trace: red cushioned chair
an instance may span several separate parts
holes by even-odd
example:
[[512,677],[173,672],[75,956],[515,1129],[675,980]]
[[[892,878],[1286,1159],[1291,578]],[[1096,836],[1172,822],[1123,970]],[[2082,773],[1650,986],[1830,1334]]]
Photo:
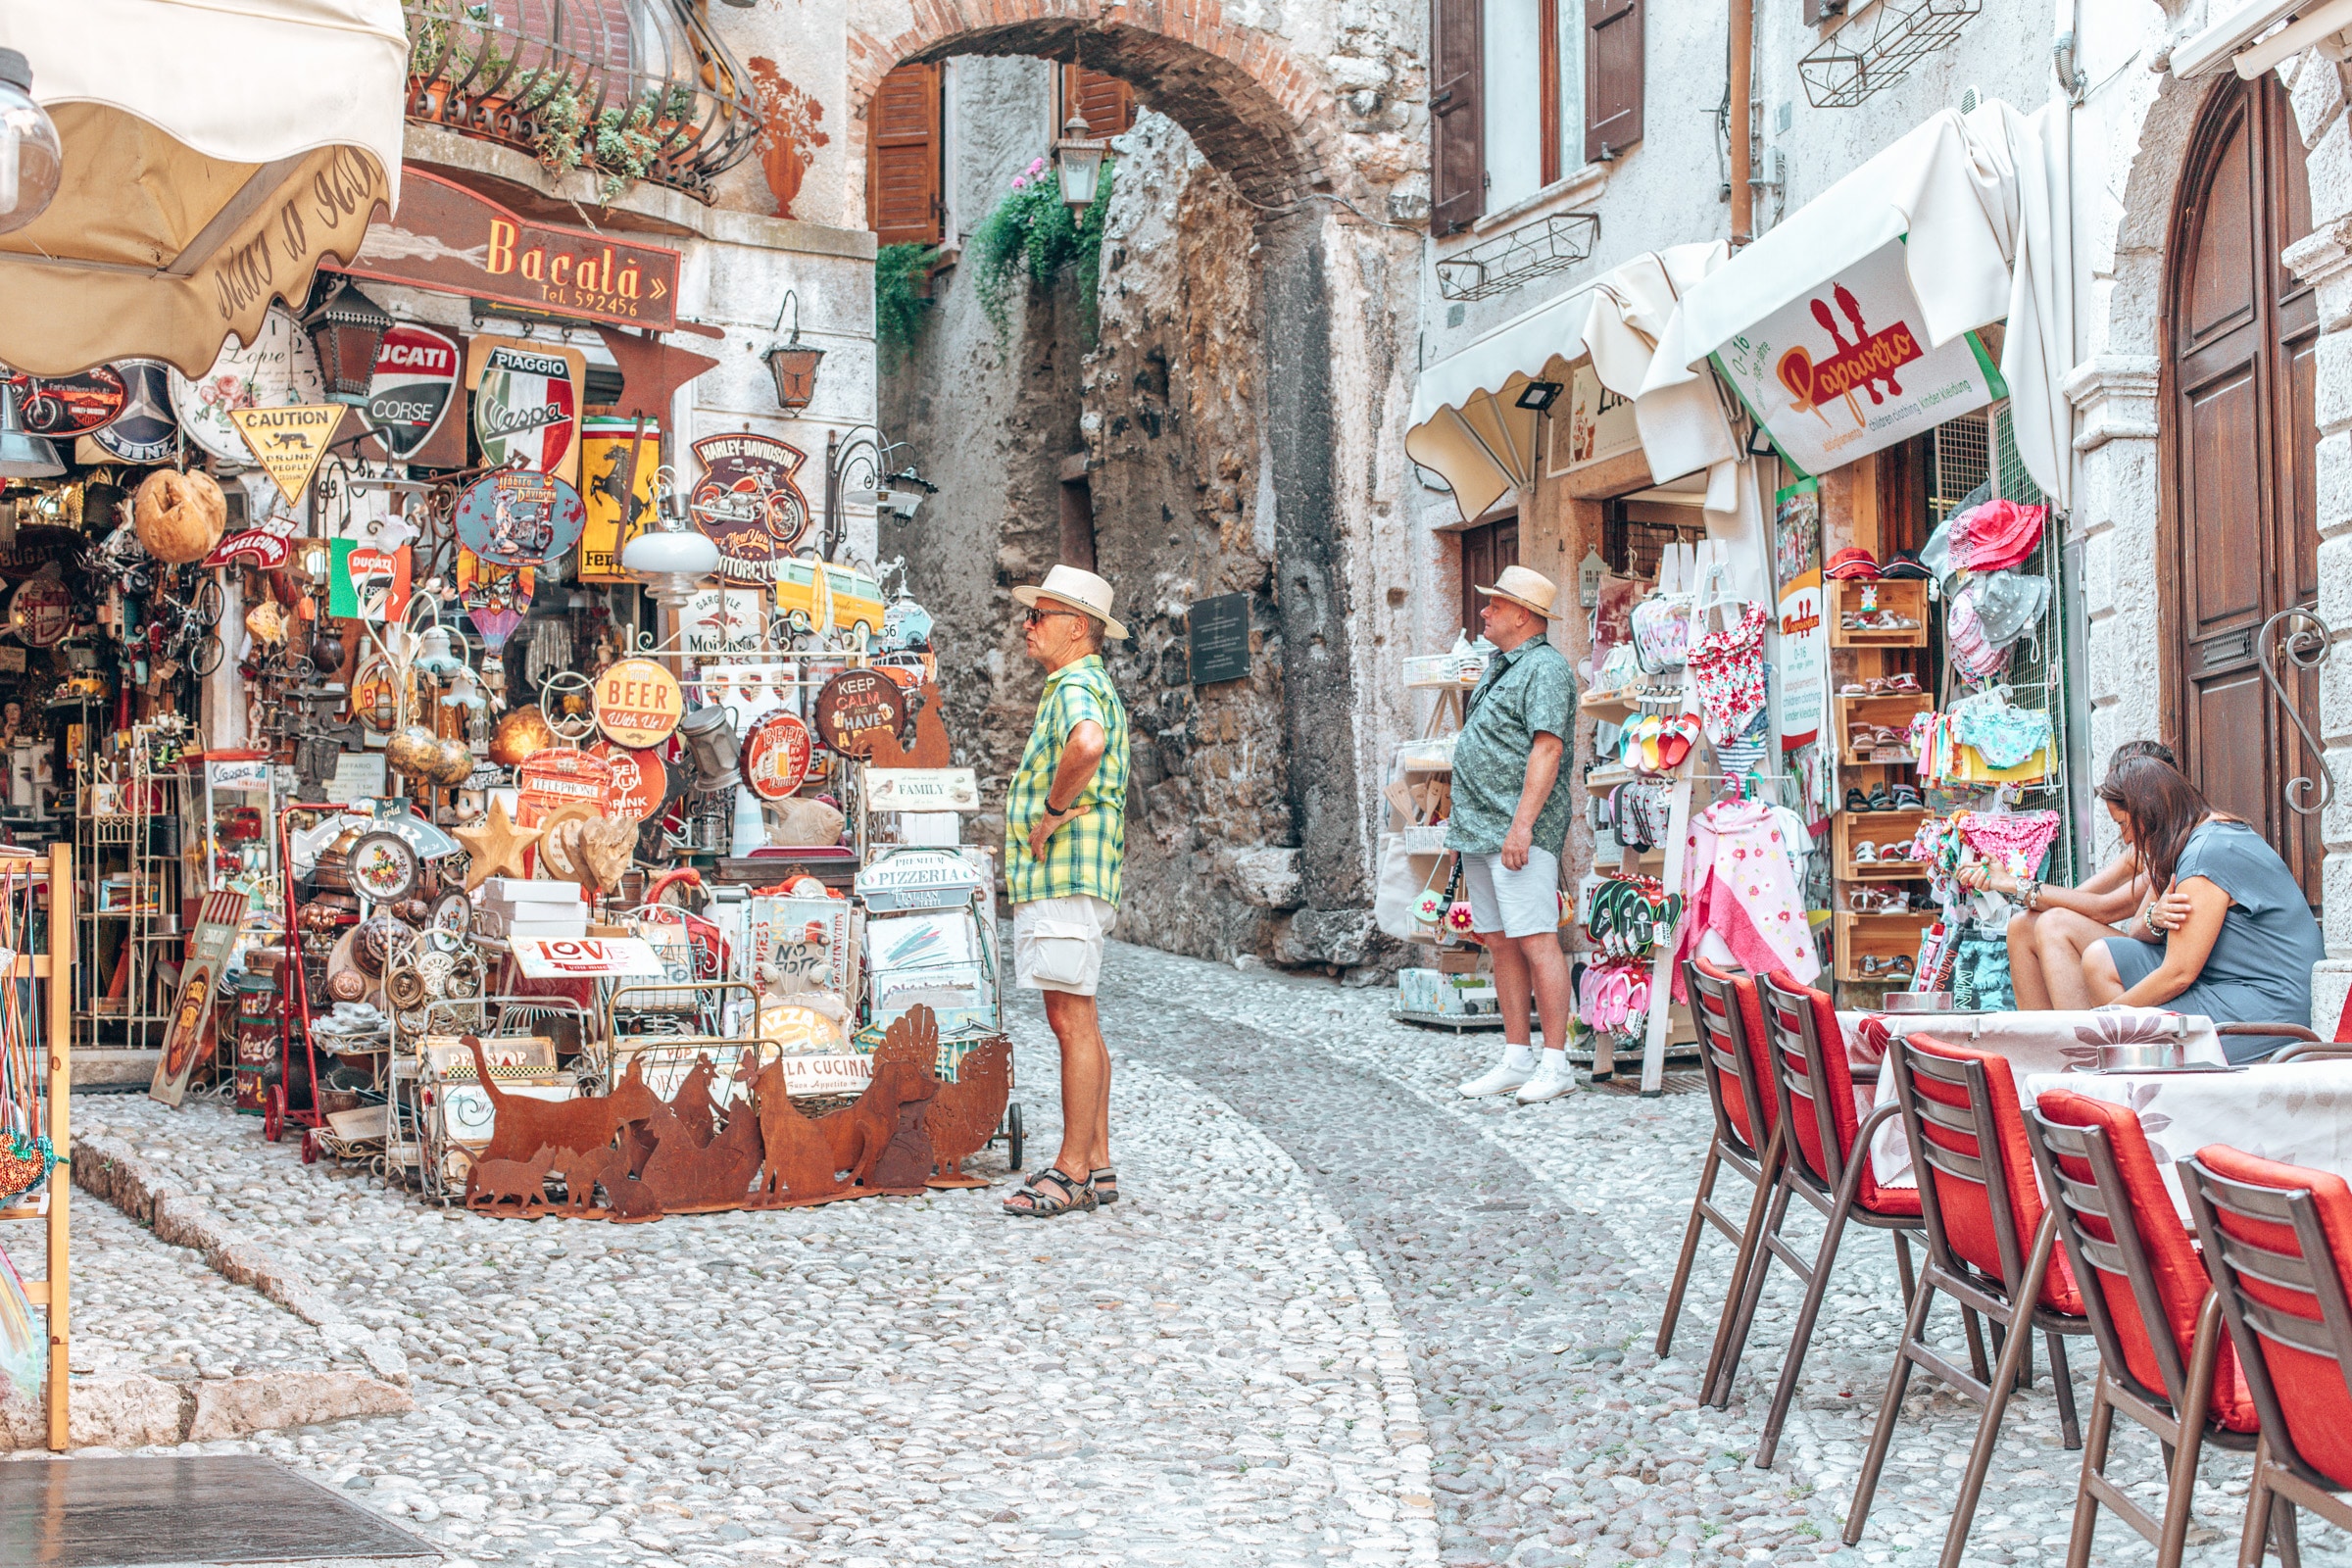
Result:
[[[2000,1055],[1913,1034],[1890,1050],[1896,1095],[1917,1170],[1929,1252],[1859,1479],[1843,1536],[1848,1546],[1859,1542],[1913,1366],[1921,1366],[1984,1408],[1939,1563],[1957,1568],[2010,1396],[2030,1372],[2033,1332],[2040,1330],[2048,1344],[2065,1447],[2082,1446],[2061,1335],[2091,1333],[2070,1266],[2056,1252],[2057,1216],[2042,1204],[2009,1061]],[[1972,1372],[1953,1367],[1923,1336],[1926,1318],[1938,1292],[1986,1316],[2005,1337],[1997,1364],[1987,1378],[1973,1322],[1968,1323]]]
[[[1769,1071],[1761,1007],[1754,980],[1724,971],[1702,957],[1685,960],[1686,984],[1701,1048],[1701,1060],[1715,1125],[1687,1225],[1674,1279],[1655,1345],[1658,1356],[1668,1355],[1704,1227],[1711,1225],[1738,1249],[1701,1388],[1711,1381],[1725,1350],[1729,1323],[1755,1252],[1772,1175],[1780,1155],[1778,1105],[1763,1090]],[[1753,1192],[1743,1223],[1738,1223],[1712,1200],[1715,1181],[1726,1166],[1749,1183]]]
[[2347,1303],[2346,1268],[2352,1264],[2352,1190],[2339,1175],[2273,1161],[2216,1144],[2178,1163],[2183,1190],[2203,1247],[2203,1255],[2259,1420],[2260,1430],[2238,1560],[2242,1568],[2257,1568],[2268,1532],[2289,1568],[2298,1562],[2295,1508],[2307,1507],[2340,1528],[2352,1530],[2352,1504],[2338,1494],[2352,1489],[2352,1303]]
[[[1783,1136],[1783,1155],[1774,1174],[1756,1254],[1740,1294],[1739,1308],[1724,1341],[1712,1388],[1701,1386],[1714,1404],[1726,1405],[1773,1258],[1780,1258],[1806,1288],[1754,1461],[1759,1468],[1770,1467],[1848,1221],[1892,1233],[1906,1303],[1912,1298],[1913,1269],[1906,1234],[1922,1227],[1917,1194],[1903,1189],[1881,1190],[1870,1168],[1868,1141],[1896,1108],[1889,1104],[1859,1115],[1843,1039],[1831,998],[1781,971],[1758,981],[1772,1087]],[[1827,1229],[1816,1253],[1807,1259],[1779,1234],[1792,1198],[1801,1198],[1824,1215]]]
[[[2202,1444],[2251,1451],[2256,1442],[2257,1415],[2192,1235],[2177,1211],[2135,1112],[2127,1106],[2063,1091],[2050,1091],[2025,1111],[2025,1125],[2044,1195],[2055,1195],[2060,1240],[2077,1281],[2096,1286],[2081,1293],[2102,1361],[2087,1429],[2066,1568],[2087,1568],[2100,1505],[2106,1505],[2157,1547],[2157,1568],[2178,1568],[2183,1552]],[[2152,1517],[2106,1477],[2106,1465],[2114,1415],[2119,1410],[2155,1434],[2169,1458],[2169,1489],[2161,1520]]]

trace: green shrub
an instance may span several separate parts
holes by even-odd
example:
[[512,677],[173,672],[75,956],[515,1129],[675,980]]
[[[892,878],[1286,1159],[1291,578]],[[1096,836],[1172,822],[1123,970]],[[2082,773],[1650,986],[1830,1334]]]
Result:
[[874,270],[874,305],[877,347],[883,369],[895,369],[906,362],[921,329],[930,301],[920,290],[931,266],[940,253],[938,247],[913,242],[884,246],[877,252]]
[[1095,199],[1077,220],[1061,197],[1058,180],[1041,162],[1022,176],[974,231],[963,263],[970,270],[975,295],[1002,345],[1010,337],[1010,300],[1016,275],[1023,274],[1040,284],[1051,285],[1065,268],[1075,267],[1086,337],[1091,341],[1095,331],[1102,239],[1113,186],[1114,165],[1105,160]]

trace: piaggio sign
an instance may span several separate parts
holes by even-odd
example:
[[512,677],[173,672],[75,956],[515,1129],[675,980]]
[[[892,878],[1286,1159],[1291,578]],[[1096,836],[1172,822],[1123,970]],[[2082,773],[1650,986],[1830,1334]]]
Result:
[[368,389],[366,413],[394,462],[406,460],[428,441],[449,411],[463,366],[463,352],[454,340],[431,328],[402,321],[388,329],[380,346]]
[[404,171],[398,214],[369,228],[355,260],[341,270],[351,275],[402,283],[566,316],[662,331],[674,329],[681,251],[611,235],[530,220],[442,176],[412,167]]

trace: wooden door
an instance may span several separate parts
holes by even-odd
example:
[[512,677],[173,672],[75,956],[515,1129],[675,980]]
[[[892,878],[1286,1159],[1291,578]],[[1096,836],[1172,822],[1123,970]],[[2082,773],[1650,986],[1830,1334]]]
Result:
[[1474,640],[1484,633],[1480,613],[1488,600],[1477,592],[1479,586],[1494,586],[1503,568],[1518,564],[1518,519],[1512,516],[1461,530],[1461,588],[1464,631]]
[[[2183,747],[2183,764],[2216,806],[2265,831],[2317,906],[2323,847],[2317,823],[2288,808],[2283,786],[2313,762],[2263,678],[2257,643],[2264,620],[2283,608],[2317,603],[2314,365],[2318,328],[2316,299],[2278,259],[2311,226],[2304,150],[2284,90],[2268,74],[2253,82],[2225,79],[2203,109],[2175,208],[2167,308],[2168,492],[2166,573],[2171,731]],[[2314,733],[2318,730],[2316,682],[2304,676],[2287,687]]]

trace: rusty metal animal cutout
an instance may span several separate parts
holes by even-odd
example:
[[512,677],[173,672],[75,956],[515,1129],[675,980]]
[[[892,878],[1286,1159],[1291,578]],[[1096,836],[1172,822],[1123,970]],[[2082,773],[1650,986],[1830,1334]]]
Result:
[[753,1200],[761,1206],[798,1206],[828,1201],[853,1196],[851,1186],[841,1180],[829,1138],[791,1102],[781,1061],[771,1060],[761,1065],[747,1056],[743,1070],[752,1072],[750,1090],[760,1134],[762,1157]]
[[861,1189],[899,1130],[899,1105],[908,1100],[928,1100],[937,1053],[936,1015],[927,1005],[917,1004],[891,1024],[873,1055],[872,1079],[855,1102],[820,1119],[816,1124],[829,1141],[835,1171],[848,1173],[851,1181]]
[[[738,1103],[724,1130],[698,1144],[689,1112],[710,1105],[708,1086],[715,1071],[710,1071],[696,1085],[691,1074],[671,1102],[660,1103],[645,1122],[644,1133],[653,1140],[653,1151],[645,1163],[642,1182],[663,1213],[741,1207],[762,1160],[759,1117],[748,1103]],[[707,1057],[696,1071],[710,1066]]]
[[477,1158],[519,1160],[530,1158],[542,1146],[561,1151],[597,1151],[609,1146],[623,1123],[645,1119],[661,1102],[642,1078],[641,1065],[635,1061],[611,1094],[557,1102],[505,1093],[493,1078],[478,1037],[467,1035],[461,1038],[473,1056],[480,1085],[492,1103],[495,1117],[492,1138]]
[[605,1164],[597,1179],[607,1195],[607,1215],[618,1224],[661,1218],[662,1207],[652,1189],[631,1172],[628,1153],[615,1148],[608,1152]]
[[698,1054],[696,1060],[671,1098],[671,1104],[698,1148],[708,1146],[713,1138],[717,1123],[717,1108],[710,1090],[716,1079],[716,1067],[708,1054]]
[[956,1065],[955,1082],[943,1083],[929,1104],[923,1125],[932,1145],[935,1167],[926,1185],[935,1188],[969,1188],[989,1185],[984,1178],[961,1172],[962,1161],[984,1148],[1004,1118],[1010,1089],[1010,1044],[1001,1037],[968,1051]]
[[467,1208],[484,1212],[497,1212],[510,1200],[515,1204],[514,1212],[528,1215],[544,1211],[547,1207],[544,1185],[555,1161],[556,1150],[543,1145],[529,1160],[475,1159],[468,1172],[465,1201]]
[[914,1091],[899,1102],[896,1130],[864,1181],[869,1191],[889,1196],[915,1196],[923,1193],[934,1162],[933,1146],[924,1128],[925,1114],[941,1084],[936,1077],[926,1073],[913,1077],[909,1086]]
[[902,747],[897,733],[885,730],[875,732],[873,750],[866,765],[873,768],[945,768],[952,765],[952,746],[945,727],[941,695],[938,686],[927,682],[920,687],[913,716],[913,746]]

